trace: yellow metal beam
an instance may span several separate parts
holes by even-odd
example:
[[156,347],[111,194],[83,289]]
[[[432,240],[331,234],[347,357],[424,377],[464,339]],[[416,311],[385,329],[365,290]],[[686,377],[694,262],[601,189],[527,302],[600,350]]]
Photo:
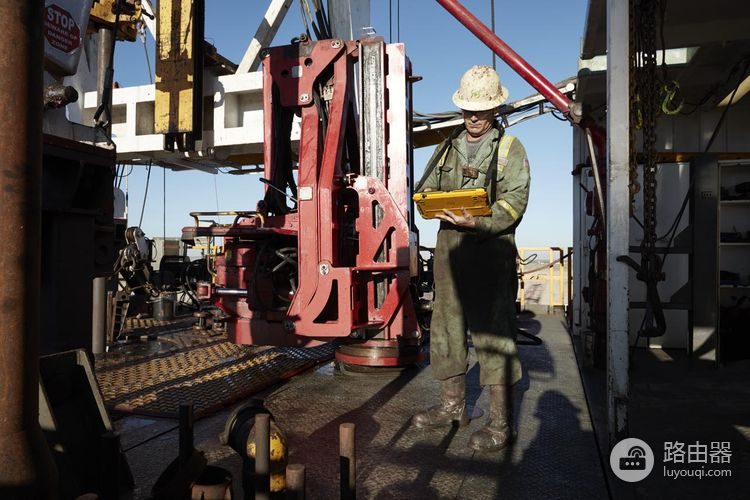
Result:
[[161,134],[193,134],[193,138],[200,135],[203,58],[203,0],[160,0],[158,5],[156,49],[155,132]]

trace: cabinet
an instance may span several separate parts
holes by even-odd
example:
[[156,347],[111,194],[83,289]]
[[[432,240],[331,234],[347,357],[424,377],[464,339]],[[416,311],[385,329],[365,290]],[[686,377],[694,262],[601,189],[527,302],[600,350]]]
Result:
[[693,190],[690,212],[692,247],[690,259],[691,307],[689,311],[690,336],[688,349],[691,359],[723,363],[750,358],[750,158],[745,160],[720,161],[718,154],[697,156],[691,162],[691,182]]
[[719,308],[718,323],[719,345],[719,360],[723,362],[750,358],[750,161],[740,162],[718,162],[717,176],[719,196],[717,211],[718,243],[718,268]]

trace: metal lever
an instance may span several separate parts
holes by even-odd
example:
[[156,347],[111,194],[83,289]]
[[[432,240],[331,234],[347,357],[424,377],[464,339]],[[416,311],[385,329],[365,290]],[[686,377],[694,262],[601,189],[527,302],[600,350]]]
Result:
[[280,193],[291,200],[292,202],[296,204],[297,203],[297,199],[287,193],[271,183],[269,180],[262,177],[258,179],[263,183]]

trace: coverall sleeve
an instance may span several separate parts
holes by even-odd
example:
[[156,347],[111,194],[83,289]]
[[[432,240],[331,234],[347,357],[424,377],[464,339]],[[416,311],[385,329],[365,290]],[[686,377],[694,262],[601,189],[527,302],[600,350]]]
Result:
[[[418,191],[421,192],[428,188],[432,190],[438,190],[438,174],[440,169],[436,164],[431,173],[426,173],[428,175],[421,187]],[[439,161],[437,157],[443,149],[446,143],[444,140],[436,148],[426,165],[424,169],[428,169],[430,165]],[[424,173],[422,178],[424,180]]]
[[499,234],[515,224],[523,215],[527,207],[530,182],[530,176],[529,165],[525,149],[519,140],[514,140],[509,151],[507,164],[500,177],[497,187],[497,199],[492,208],[492,215],[485,217],[476,217],[475,222],[476,231],[481,234],[492,235]]

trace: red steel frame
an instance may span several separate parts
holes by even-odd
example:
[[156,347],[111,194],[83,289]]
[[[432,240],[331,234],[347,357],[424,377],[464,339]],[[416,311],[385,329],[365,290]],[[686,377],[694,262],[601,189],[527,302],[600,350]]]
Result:
[[[264,175],[271,180],[276,165],[272,89],[276,86],[280,106],[295,110],[301,117],[298,174],[298,211],[282,216],[242,215],[229,227],[186,228],[183,233],[225,237],[225,253],[216,259],[217,276],[214,284],[201,286],[198,294],[211,300],[229,314],[229,335],[235,342],[248,344],[309,345],[332,337],[368,339],[379,348],[419,345],[420,333],[409,287],[417,273],[417,234],[412,220],[411,109],[411,67],[401,44],[385,45],[380,37],[358,41],[325,40],[316,42],[306,40],[294,45],[271,48],[264,55]],[[346,134],[357,128],[354,68],[362,44],[380,44],[384,46],[383,77],[386,96],[382,120],[385,155],[383,180],[360,174],[359,165],[352,165],[350,173],[344,176],[343,161]],[[252,265],[262,241],[270,237],[289,237],[297,245],[298,285],[287,311],[257,310],[251,300]],[[354,205],[357,211],[355,224],[358,241],[357,256],[342,256],[343,204]],[[313,98],[315,88],[322,83],[333,89],[329,104],[326,131],[321,126],[320,109]],[[355,358],[350,363],[386,366],[401,364],[398,359]],[[222,288],[247,289],[247,296],[221,296]],[[380,302],[376,302],[376,279],[386,282]],[[374,223],[377,206],[382,207],[380,223]]]

